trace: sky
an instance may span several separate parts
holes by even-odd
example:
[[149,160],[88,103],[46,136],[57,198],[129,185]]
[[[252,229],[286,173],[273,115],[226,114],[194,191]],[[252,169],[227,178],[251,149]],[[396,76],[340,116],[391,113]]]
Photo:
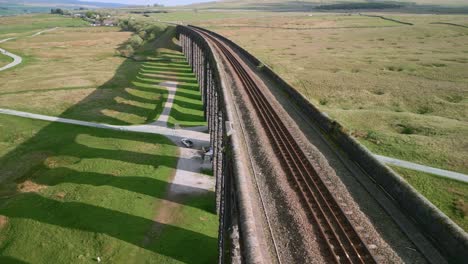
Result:
[[80,0],[83,1],[102,2],[119,3],[135,5],[151,5],[156,3],[165,5],[166,6],[186,5],[189,4],[203,2],[212,2],[215,0]]

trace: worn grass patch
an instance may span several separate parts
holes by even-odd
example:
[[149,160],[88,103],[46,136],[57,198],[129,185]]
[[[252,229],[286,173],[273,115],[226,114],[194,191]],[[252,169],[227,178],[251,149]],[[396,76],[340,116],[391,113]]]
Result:
[[396,167],[392,166],[392,169],[397,172],[417,190],[455,222],[466,231],[468,230],[468,184],[461,182],[448,179],[429,174]]

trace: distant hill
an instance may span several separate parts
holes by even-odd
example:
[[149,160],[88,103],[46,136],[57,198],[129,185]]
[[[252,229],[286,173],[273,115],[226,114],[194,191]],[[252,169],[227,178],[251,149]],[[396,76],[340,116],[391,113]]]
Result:
[[121,7],[126,5],[115,3],[105,3],[97,1],[95,2],[91,2],[76,0],[0,0],[0,7],[4,4],[12,4],[30,6],[71,6],[78,7],[82,6],[95,7]]
[[462,7],[464,11],[468,6],[468,0],[304,0],[300,1],[286,0],[221,0],[212,2],[195,4],[186,6],[186,8],[209,9],[231,9],[254,10],[277,11],[288,11],[339,10],[375,9],[397,9],[399,8],[410,9],[414,11],[419,10],[447,12],[457,12],[459,7]]
[[265,4],[282,3],[296,4],[305,3],[311,3],[319,5],[333,4],[354,3],[390,3],[394,2],[399,3],[413,3],[419,5],[428,5],[451,6],[464,6],[468,5],[468,0],[303,0],[299,1],[289,0],[213,0],[212,2],[202,3],[192,5],[233,5],[242,5],[257,4],[261,5]]
[[0,0],[0,15],[12,15],[28,13],[40,13],[49,12],[51,8],[58,8],[73,9],[81,7],[88,8],[116,8],[126,6],[122,4],[112,3],[91,2],[87,2],[76,0]]

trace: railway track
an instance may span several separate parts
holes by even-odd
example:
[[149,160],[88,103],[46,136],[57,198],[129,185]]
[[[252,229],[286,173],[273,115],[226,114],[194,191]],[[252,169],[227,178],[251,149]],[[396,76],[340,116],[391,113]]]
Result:
[[327,251],[326,258],[337,263],[377,263],[366,244],[362,240],[326,185],[313,166],[301,148],[259,87],[254,81],[253,74],[246,66],[242,65],[241,60],[230,47],[230,46],[211,34],[201,29],[194,27],[190,27],[220,51],[229,63],[233,71],[237,76],[242,84],[261,121],[284,170],[297,189],[311,218],[311,222],[316,226]]

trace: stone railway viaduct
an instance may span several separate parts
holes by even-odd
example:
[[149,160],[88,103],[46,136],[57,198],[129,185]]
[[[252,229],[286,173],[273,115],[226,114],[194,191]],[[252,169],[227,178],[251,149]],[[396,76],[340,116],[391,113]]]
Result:
[[[236,191],[240,182],[234,183],[235,180],[240,178],[235,177],[235,169],[236,163],[233,148],[233,144],[235,144],[229,134],[233,133],[227,107],[224,96],[221,76],[217,68],[217,62],[207,42],[202,37],[185,27],[177,27],[177,31],[182,49],[197,78],[201,93],[205,116],[208,124],[208,130],[211,136],[210,141],[211,148],[213,152],[213,158],[212,163],[214,176],[216,179],[215,191],[216,195],[216,211],[220,217],[218,248],[220,264],[226,262],[228,257],[224,253],[235,248],[240,249],[240,242],[237,238],[230,241],[230,237],[239,237],[238,224],[247,222],[239,221],[240,215],[248,215],[252,212],[247,212],[239,213],[238,211],[246,208],[239,208],[238,200],[243,198],[239,197],[240,193]],[[237,252],[237,258],[241,258],[240,252]],[[247,225],[242,228],[249,229]]]
[[[218,58],[212,47],[203,36],[198,33],[190,26],[176,25],[176,32],[182,49],[197,78],[201,93],[213,151],[213,170],[216,181],[216,210],[220,220],[218,245],[219,263],[265,263],[262,247],[254,221],[254,215],[261,212],[253,203],[255,188],[250,184],[251,172],[247,167],[249,158],[243,150],[242,133],[236,129],[235,123],[238,122],[235,111]],[[313,121],[328,138],[341,148],[346,155],[372,178],[404,213],[423,231],[443,254],[450,263],[462,263],[468,259],[468,234],[462,230],[397,175],[379,162],[364,148],[347,134],[341,126],[322,113],[265,65],[264,71],[284,89],[310,117]],[[214,33],[210,32],[230,45],[254,65],[261,65],[260,61],[234,43]]]

